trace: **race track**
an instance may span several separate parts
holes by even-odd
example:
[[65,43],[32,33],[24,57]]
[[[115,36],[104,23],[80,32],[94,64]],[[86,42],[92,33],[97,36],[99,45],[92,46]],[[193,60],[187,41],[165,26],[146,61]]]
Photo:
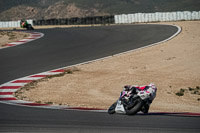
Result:
[[[21,45],[0,50],[0,84],[22,77],[50,70],[59,68],[113,55],[123,52],[142,47],[164,40],[170,37],[178,31],[177,27],[164,25],[127,25],[125,26],[105,26],[95,27],[59,28],[35,30],[46,34],[43,38]],[[23,131],[26,132],[30,131],[35,132],[54,132],[58,131],[69,132],[131,132],[135,131],[138,132],[199,132],[200,128],[199,124],[200,118],[196,117],[173,115],[162,113],[151,113],[148,115],[137,115],[133,116],[117,115],[109,115],[106,113],[99,113],[83,111],[56,110],[9,105],[0,103],[0,132],[12,131],[19,132]]]

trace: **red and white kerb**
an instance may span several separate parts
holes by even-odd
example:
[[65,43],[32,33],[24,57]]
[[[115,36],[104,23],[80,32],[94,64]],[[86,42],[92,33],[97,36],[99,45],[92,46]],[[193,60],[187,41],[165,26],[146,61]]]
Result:
[[40,38],[44,36],[44,34],[39,32],[31,32],[29,37],[27,37],[23,39],[13,42],[5,44],[5,47],[1,48],[0,49],[11,47],[19,45],[32,41]]

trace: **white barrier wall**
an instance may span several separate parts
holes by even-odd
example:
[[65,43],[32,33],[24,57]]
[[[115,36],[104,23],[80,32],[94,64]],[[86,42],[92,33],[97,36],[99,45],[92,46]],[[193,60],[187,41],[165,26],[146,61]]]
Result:
[[179,12],[164,12],[148,13],[141,13],[129,14],[115,15],[115,24],[132,23],[149,22],[158,22],[173,21],[190,20],[200,20],[200,11],[192,11],[194,12],[187,11],[181,12],[177,11]]
[[[0,28],[7,28],[12,27],[10,28],[14,27],[12,28],[16,27],[20,27],[20,20],[18,21],[0,21]],[[27,20],[27,22],[33,25],[33,20]]]

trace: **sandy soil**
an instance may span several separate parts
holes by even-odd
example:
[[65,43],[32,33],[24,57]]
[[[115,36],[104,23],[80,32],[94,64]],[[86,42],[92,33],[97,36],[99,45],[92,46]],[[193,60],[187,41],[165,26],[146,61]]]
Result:
[[12,42],[17,41],[29,36],[29,33],[20,32],[10,31],[0,31],[0,48],[5,47],[5,44]]
[[186,91],[184,95],[180,97],[174,94],[182,88],[195,87],[200,85],[200,21],[184,21],[182,22],[168,22],[163,24],[177,25],[182,27],[182,32],[177,36],[171,40],[161,44],[143,49],[121,55],[116,56],[99,61],[87,64],[76,66],[79,71],[75,71],[71,74],[66,74],[65,76],[48,79],[46,79],[40,82],[34,87],[27,91],[24,89],[22,94],[19,95],[23,100],[27,100],[41,102],[52,102],[55,104],[86,107],[107,108],[114,102],[116,101],[124,85],[131,84],[145,85],[152,82],[156,84],[158,89],[157,96],[153,102],[150,109],[151,112],[156,111],[181,112],[200,112],[200,101],[196,100],[200,97],[200,95],[193,94],[189,91]]

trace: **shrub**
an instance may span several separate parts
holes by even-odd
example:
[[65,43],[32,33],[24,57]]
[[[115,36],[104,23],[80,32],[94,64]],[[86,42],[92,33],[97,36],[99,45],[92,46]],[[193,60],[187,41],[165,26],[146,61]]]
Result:
[[193,91],[194,89],[190,87],[188,87],[189,91]]
[[200,86],[196,86],[196,89],[199,90],[200,90]]
[[175,94],[178,96],[183,96],[185,91],[184,89],[180,89],[180,91]]

